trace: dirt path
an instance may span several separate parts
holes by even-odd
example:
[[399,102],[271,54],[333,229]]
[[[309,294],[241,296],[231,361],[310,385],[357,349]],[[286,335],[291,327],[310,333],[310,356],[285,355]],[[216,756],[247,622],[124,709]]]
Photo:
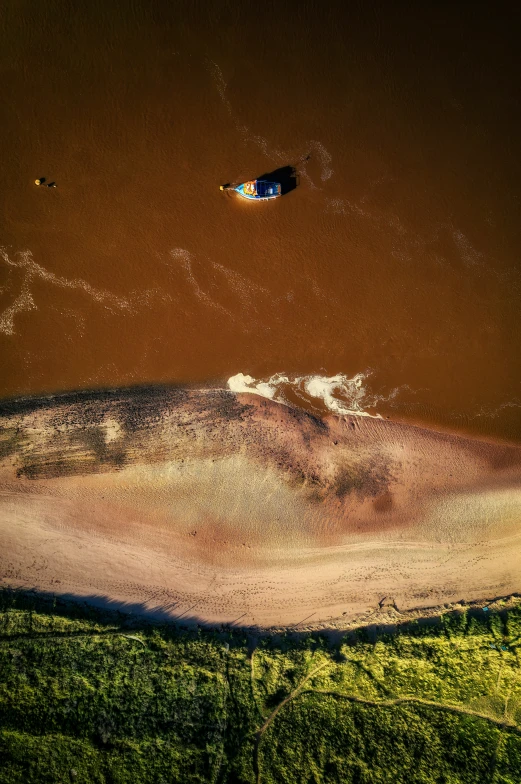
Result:
[[521,728],[513,722],[509,721],[506,717],[502,719],[497,719],[487,714],[480,713],[469,708],[426,700],[414,697],[403,697],[382,701],[377,701],[361,698],[357,696],[329,690],[309,689],[301,693],[313,693],[338,697],[352,702],[364,704],[374,707],[389,707],[401,704],[416,704],[440,710],[471,716],[488,721],[495,724],[501,728],[510,730],[521,736]]
[[[277,705],[257,733],[254,754],[254,766],[256,773],[256,784],[261,784],[260,746],[263,735],[285,705],[296,698],[306,694],[315,694],[343,699],[350,702],[366,705],[377,708],[383,708],[403,704],[414,704],[424,706],[432,709],[470,716],[484,720],[497,726],[502,730],[506,730],[521,736],[521,727],[506,718],[506,705],[504,719],[498,719],[483,713],[459,706],[441,703],[414,697],[400,697],[387,700],[372,700],[332,690],[312,689],[303,689],[306,683],[329,662],[325,662],[306,676],[296,689]],[[500,735],[498,745],[501,739]]]
[[327,661],[321,664],[311,671],[293,691],[283,700],[276,707],[257,732],[254,750],[254,766],[256,773],[257,784],[260,784],[260,778],[261,776],[259,760],[260,743],[265,732],[282,708],[296,696],[307,682],[318,672],[331,662]]

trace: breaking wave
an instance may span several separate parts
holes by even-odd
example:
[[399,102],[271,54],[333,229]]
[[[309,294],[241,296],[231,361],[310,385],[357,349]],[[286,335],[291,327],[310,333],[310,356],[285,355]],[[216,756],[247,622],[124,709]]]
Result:
[[382,418],[374,409],[378,404],[395,398],[399,391],[398,387],[386,396],[372,394],[367,388],[367,381],[370,371],[350,377],[340,373],[334,376],[311,375],[291,377],[279,373],[272,376],[267,380],[258,380],[249,375],[239,373],[229,378],[227,383],[230,390],[237,393],[247,393],[256,394],[289,405],[295,397],[302,404],[311,409],[326,410],[338,415],[352,415]]

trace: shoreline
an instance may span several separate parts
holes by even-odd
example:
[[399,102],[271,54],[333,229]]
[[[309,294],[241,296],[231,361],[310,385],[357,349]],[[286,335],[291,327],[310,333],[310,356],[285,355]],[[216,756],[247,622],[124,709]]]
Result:
[[184,391],[202,394],[223,393],[233,395],[249,395],[281,405],[293,410],[303,412],[315,418],[326,420],[331,417],[339,419],[352,418],[369,418],[433,433],[500,446],[521,447],[521,440],[502,438],[498,436],[483,436],[466,429],[437,424],[430,420],[424,420],[413,415],[389,415],[351,412],[345,415],[337,414],[325,408],[321,412],[319,404],[313,406],[299,405],[289,401],[273,400],[253,390],[246,392],[234,392],[226,386],[202,386],[197,383],[191,384],[183,382],[161,382],[155,383],[141,382],[122,386],[96,386],[79,389],[67,389],[51,392],[42,392],[9,396],[0,398],[0,415],[14,407],[25,407],[29,408],[48,404],[53,401],[71,404],[85,399],[89,400],[103,398],[109,400],[116,395],[142,395],[173,391]]

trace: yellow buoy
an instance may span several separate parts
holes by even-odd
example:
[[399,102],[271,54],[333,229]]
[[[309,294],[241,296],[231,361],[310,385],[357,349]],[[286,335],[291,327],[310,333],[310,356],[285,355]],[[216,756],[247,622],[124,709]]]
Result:
[[38,178],[38,179],[35,180],[35,185],[39,186],[40,185],[42,184],[42,180]]

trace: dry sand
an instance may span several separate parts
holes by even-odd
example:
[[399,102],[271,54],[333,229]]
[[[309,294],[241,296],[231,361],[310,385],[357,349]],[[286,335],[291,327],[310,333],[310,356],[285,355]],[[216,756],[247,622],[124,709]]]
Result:
[[358,417],[317,419],[307,413],[251,395],[236,395],[222,390],[194,391],[155,388],[70,395],[2,403],[0,414],[0,583],[109,602],[117,606],[190,620],[263,627],[293,625],[331,625],[365,619],[384,599],[402,610],[506,595],[521,590],[521,448],[472,440],[387,421]]

